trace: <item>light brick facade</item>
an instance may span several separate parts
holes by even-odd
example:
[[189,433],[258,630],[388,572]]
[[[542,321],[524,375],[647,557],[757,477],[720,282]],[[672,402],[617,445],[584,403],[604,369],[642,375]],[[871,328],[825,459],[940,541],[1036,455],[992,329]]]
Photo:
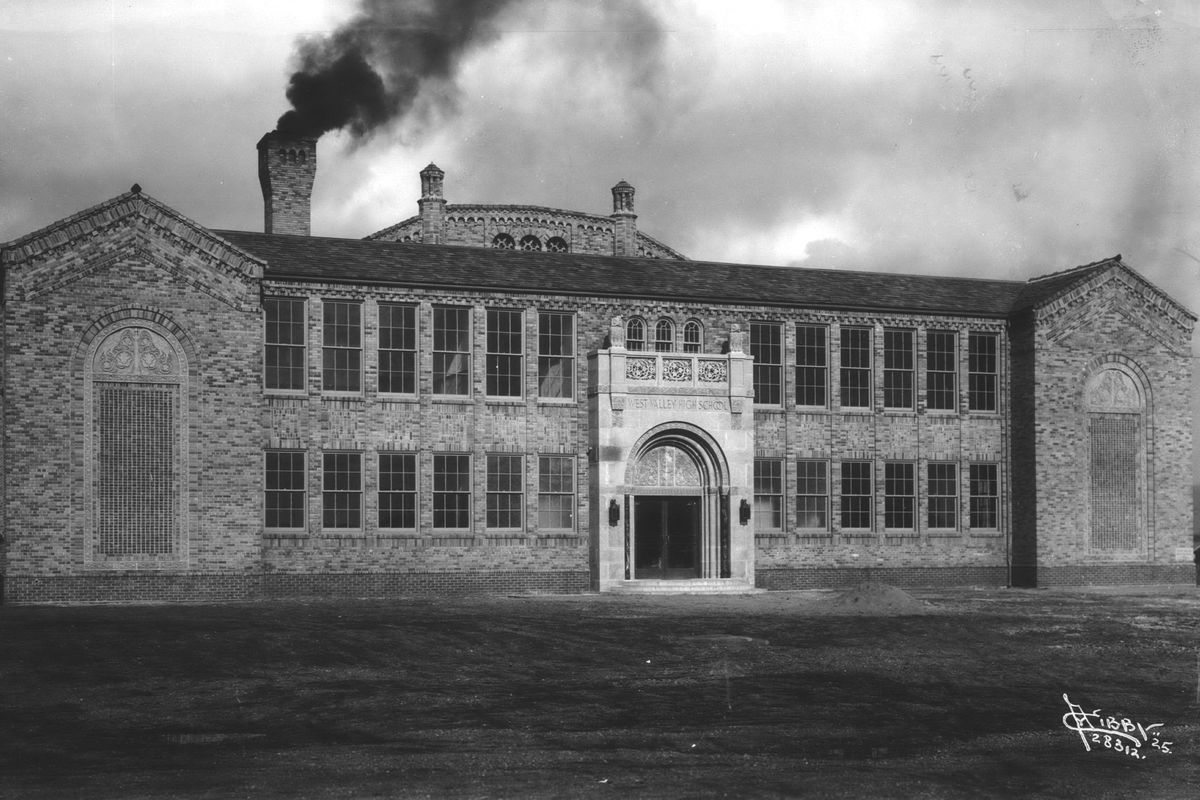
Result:
[[[392,595],[413,593],[626,590],[661,579],[777,589],[837,586],[873,577],[904,585],[1191,582],[1190,314],[1115,258],[1021,284],[692,263],[636,230],[629,184],[615,187],[613,219],[531,207],[454,207],[441,200],[441,170],[422,173],[422,214],[363,242],[208,230],[135,190],[3,246],[2,598],[17,603]],[[305,233],[315,145],[303,161],[263,138],[267,230]],[[506,253],[451,245],[489,245],[497,233],[564,239],[567,253]],[[404,391],[380,389],[410,353],[414,383]],[[402,344],[387,314],[411,313],[413,339]],[[273,299],[299,300],[295,322],[264,310]],[[502,341],[488,321],[514,319],[519,323]],[[437,327],[448,308],[464,336]],[[659,261],[613,254],[636,245]],[[444,381],[459,374],[466,380],[456,395]],[[291,368],[295,387],[277,378]]]

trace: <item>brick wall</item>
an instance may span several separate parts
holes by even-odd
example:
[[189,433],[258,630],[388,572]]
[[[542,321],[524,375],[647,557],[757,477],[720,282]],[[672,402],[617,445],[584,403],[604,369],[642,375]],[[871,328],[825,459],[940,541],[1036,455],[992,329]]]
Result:
[[[1191,495],[1190,318],[1166,306],[1161,295],[1120,266],[1105,271],[1041,309],[1022,337],[1027,347],[1014,386],[1014,410],[1032,407],[1032,414],[1017,416],[1018,435],[1014,439],[1014,472],[1021,482],[1014,490],[1021,505],[1014,541],[1024,584],[1093,582],[1137,583],[1151,579],[1194,582],[1190,550],[1192,522]],[[1101,510],[1093,507],[1091,484],[1092,457],[1087,386],[1093,377],[1106,369],[1119,370],[1142,396],[1138,420],[1138,543],[1133,549],[1109,550],[1094,545],[1091,531]]]

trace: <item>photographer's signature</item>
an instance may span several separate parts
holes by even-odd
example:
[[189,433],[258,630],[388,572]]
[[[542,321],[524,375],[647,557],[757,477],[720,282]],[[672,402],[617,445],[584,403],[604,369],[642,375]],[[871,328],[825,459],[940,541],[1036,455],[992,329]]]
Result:
[[1099,708],[1087,713],[1080,705],[1071,702],[1068,695],[1064,693],[1063,698],[1069,709],[1063,716],[1063,724],[1067,729],[1078,732],[1085,749],[1090,752],[1093,744],[1143,760],[1147,758],[1147,753],[1156,750],[1164,755],[1171,753],[1170,746],[1174,743],[1162,740],[1162,732],[1155,730],[1164,727],[1164,723],[1156,723],[1144,726],[1127,718],[1118,719],[1111,715],[1104,717]]

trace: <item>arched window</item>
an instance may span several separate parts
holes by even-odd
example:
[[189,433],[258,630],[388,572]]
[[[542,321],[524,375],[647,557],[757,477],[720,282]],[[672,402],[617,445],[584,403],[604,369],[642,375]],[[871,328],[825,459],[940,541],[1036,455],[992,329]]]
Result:
[[566,241],[561,237],[556,236],[547,240],[546,245],[547,252],[563,253],[568,252],[568,246]]
[[525,251],[542,251],[542,244],[539,238],[533,235],[527,235],[522,237],[519,243],[519,249]]
[[506,233],[499,233],[493,238],[492,247],[498,249],[506,249],[511,250],[515,249],[515,242],[512,236]]
[[88,457],[86,461],[92,508],[89,561],[129,564],[169,561],[183,558],[186,511],[186,467],[187,365],[183,351],[170,333],[155,324],[141,321],[123,325],[100,337],[89,358],[85,402]]
[[686,322],[683,331],[683,351],[687,353],[698,353],[702,351],[702,329],[701,325],[698,321],[693,319]]
[[1145,391],[1136,375],[1112,362],[1090,376],[1085,388],[1085,400],[1088,413],[1091,517],[1091,548],[1096,551],[1114,552],[1139,550],[1145,545],[1146,437],[1144,415],[1146,404]]
[[631,351],[638,350],[644,350],[646,346],[646,333],[644,321],[639,318],[635,317],[628,320],[626,327],[626,348]]
[[674,348],[674,325],[672,321],[663,317],[657,321],[655,328],[655,345],[654,349],[659,352],[671,352]]

